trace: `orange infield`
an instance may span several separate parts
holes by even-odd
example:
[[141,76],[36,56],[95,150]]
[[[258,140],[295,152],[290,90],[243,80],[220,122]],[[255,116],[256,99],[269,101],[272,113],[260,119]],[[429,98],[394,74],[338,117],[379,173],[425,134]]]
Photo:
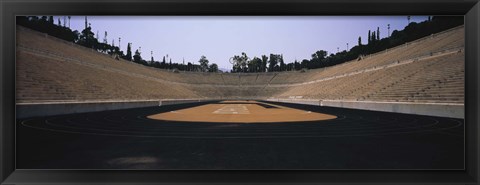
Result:
[[248,123],[258,123],[281,122],[291,122],[314,121],[327,120],[336,118],[336,116],[332,115],[313,112],[297,109],[255,101],[223,101],[219,103],[215,103],[194,107],[172,111],[148,116],[148,118],[152,119],[172,121],[199,122],[215,122]]

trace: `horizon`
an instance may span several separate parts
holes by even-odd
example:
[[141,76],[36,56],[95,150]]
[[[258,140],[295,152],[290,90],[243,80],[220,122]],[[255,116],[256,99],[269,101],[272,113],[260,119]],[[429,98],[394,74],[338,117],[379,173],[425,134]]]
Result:
[[[327,51],[328,55],[350,49],[358,44],[358,37],[362,37],[362,43],[367,44],[368,30],[375,31],[379,27],[380,33],[380,38],[385,38],[395,30],[401,31],[408,23],[407,16],[87,16],[88,21],[91,25],[92,31],[99,42],[103,42],[105,30],[107,33],[107,43],[118,46],[118,38],[121,37],[120,49],[126,53],[127,43],[132,43],[132,52],[139,49],[144,60],[151,61],[151,51],[155,61],[161,61],[165,55],[167,62],[177,63],[190,62],[196,65],[202,55],[206,56],[210,64],[216,63],[221,70],[229,70],[233,68],[229,61],[230,57],[245,52],[250,58],[273,54],[282,54],[286,63],[310,59],[314,51],[323,50]],[[70,20],[70,29],[81,32],[85,27],[85,16],[72,16]],[[411,16],[410,22],[422,22],[428,19],[428,16]],[[54,16],[56,25],[58,18],[64,24],[63,16]],[[387,24],[390,24],[390,30],[387,29]]]

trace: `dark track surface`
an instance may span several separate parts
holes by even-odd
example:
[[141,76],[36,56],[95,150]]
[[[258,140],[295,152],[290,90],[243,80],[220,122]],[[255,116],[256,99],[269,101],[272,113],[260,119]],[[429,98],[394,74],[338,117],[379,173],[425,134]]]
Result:
[[337,119],[315,122],[242,124],[234,123],[190,123],[152,120],[145,117],[149,115],[193,106],[198,104],[193,104],[131,109],[35,118],[17,121],[17,168],[22,169],[188,169],[464,169],[464,127],[462,119],[457,119],[337,108],[287,104],[282,105],[317,112],[336,115]]

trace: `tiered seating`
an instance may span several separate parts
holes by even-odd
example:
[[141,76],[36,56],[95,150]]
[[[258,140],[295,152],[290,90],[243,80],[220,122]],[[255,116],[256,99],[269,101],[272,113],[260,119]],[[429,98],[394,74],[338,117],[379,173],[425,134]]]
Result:
[[327,99],[358,100],[383,101],[402,101],[406,102],[411,101],[444,102],[455,102],[459,103],[463,102],[464,93],[464,85],[463,81],[464,77],[464,53],[457,53],[444,57],[440,57],[418,61],[393,67],[358,74],[325,81],[297,86],[291,88],[280,95],[283,98],[302,95],[306,98]]
[[171,81],[180,81],[177,76],[165,70],[161,70],[140,65],[133,64],[129,62],[122,60],[119,61],[114,59],[108,55],[94,51],[93,50],[65,42],[60,42],[56,39],[52,39],[53,37],[49,36],[47,37],[39,35],[33,31],[26,30],[22,29],[18,29],[19,34],[17,34],[17,45],[21,47],[29,48],[33,48],[42,52],[54,53],[54,54],[63,56],[69,58],[79,60],[85,62],[91,63],[103,67],[107,67],[111,69],[125,71],[127,68],[129,72],[141,74]]
[[[17,102],[54,101],[113,100],[134,100],[176,98],[210,98],[221,99],[244,98],[298,98],[373,101],[432,102],[445,102],[464,103],[464,52],[441,55],[432,52],[455,48],[462,48],[464,44],[464,28],[460,27],[437,34],[366,57],[359,61],[355,60],[343,64],[322,69],[308,70],[304,72],[296,71],[269,73],[224,73],[176,72],[139,65],[126,60],[116,60],[107,55],[20,27],[17,31]],[[413,61],[416,57],[432,55],[431,58]]]
[[384,87],[377,92],[368,95],[367,99],[378,100],[407,101],[418,101],[441,102],[463,102],[464,92],[464,63],[463,61],[464,57],[463,53],[451,56],[434,59],[423,62],[413,63],[409,69],[406,70],[414,71],[414,75],[408,77]]
[[282,73],[278,73],[270,82],[270,84],[284,84],[301,83],[305,81],[305,79],[310,79],[310,77],[311,73],[292,72],[280,72]]
[[259,73],[257,80],[256,78],[256,83],[259,84],[268,84],[273,80],[271,79],[277,75],[277,73],[276,73]]
[[129,100],[148,99],[169,98],[198,97],[192,91],[183,86],[171,84],[167,84],[155,81],[103,70],[81,65],[74,63],[32,54],[19,50],[17,53],[17,88],[17,100],[22,101],[41,101],[64,100]]
[[233,73],[235,74],[222,74],[223,81],[225,85],[239,85],[240,83],[240,79],[239,74]]
[[221,76],[219,75],[221,74],[213,73],[193,72],[189,72],[186,74],[187,72],[182,72],[182,74],[178,75],[177,74],[177,79],[181,79],[181,82],[185,83],[196,84],[214,84],[219,85],[223,84],[223,81]]
[[257,74],[253,74],[248,73],[244,74],[240,74],[239,77],[239,85],[245,86],[248,85],[254,85],[256,84],[256,80],[258,75]]

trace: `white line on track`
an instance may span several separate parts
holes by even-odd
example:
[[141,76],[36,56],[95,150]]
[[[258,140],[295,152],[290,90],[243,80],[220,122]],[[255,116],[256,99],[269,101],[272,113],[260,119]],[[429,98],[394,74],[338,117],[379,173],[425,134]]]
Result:
[[216,110],[212,113],[217,114],[250,114],[249,110],[248,109],[245,105],[226,105]]

